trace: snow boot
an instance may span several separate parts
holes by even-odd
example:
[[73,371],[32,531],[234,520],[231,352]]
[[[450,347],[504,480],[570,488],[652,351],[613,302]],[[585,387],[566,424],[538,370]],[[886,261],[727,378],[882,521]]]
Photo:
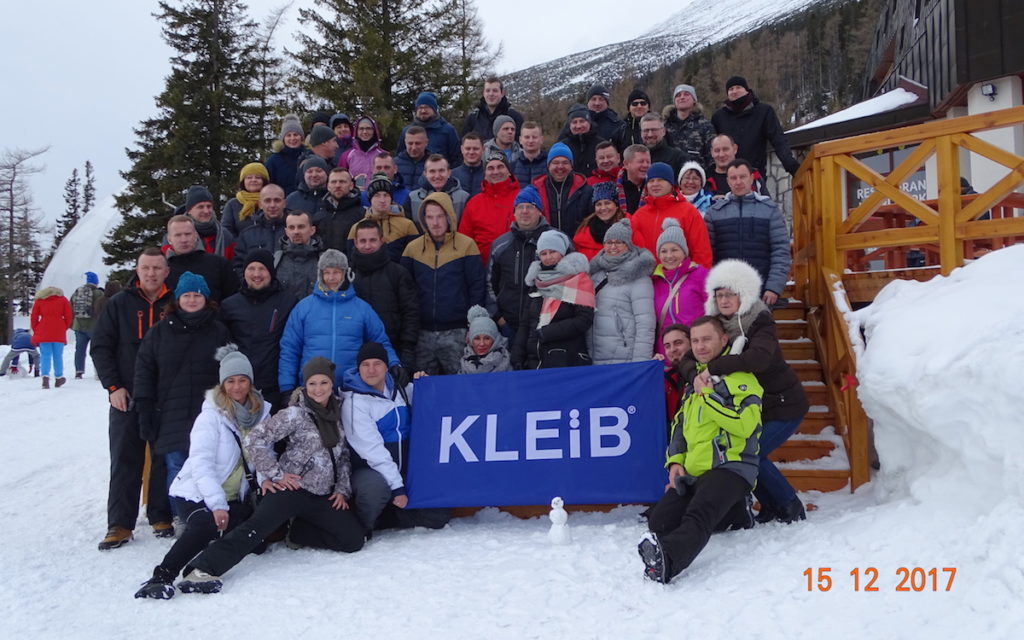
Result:
[[78,371],[75,375],[75,379],[78,380],[83,379],[84,373],[85,372]]
[[644,576],[648,579],[658,583],[667,584],[671,579],[668,560],[656,534],[651,531],[643,535],[638,546],[638,551],[645,565]]
[[42,389],[49,389],[50,387],[49,381],[49,377],[47,376],[42,376],[42,383],[41,385]]
[[806,519],[806,513],[803,505],[799,498],[795,498],[790,503],[776,512],[776,517],[778,521],[786,524],[790,524],[796,521],[801,521]]
[[178,589],[185,593],[201,593],[208,594],[217,593],[221,591],[223,584],[220,577],[211,575],[199,569],[193,569],[183,580],[178,583]]
[[161,565],[157,565],[154,570],[151,578],[142,584],[141,588],[135,593],[135,598],[169,599],[173,597],[175,593],[175,589],[173,584],[174,576],[165,568]]
[[109,550],[118,548],[128,543],[132,538],[132,531],[116,525],[109,528],[105,536],[98,546],[98,550]]
[[154,538],[173,538],[175,534],[175,530],[173,524],[169,522],[157,522],[152,525]]
[[62,386],[67,382],[66,378],[62,376],[63,377],[57,377],[55,380],[55,387],[58,388]]

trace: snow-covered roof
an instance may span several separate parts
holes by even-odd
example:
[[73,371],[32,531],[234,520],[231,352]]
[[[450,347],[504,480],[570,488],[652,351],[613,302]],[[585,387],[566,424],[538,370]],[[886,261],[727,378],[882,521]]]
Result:
[[866,117],[894,110],[917,102],[921,99],[918,94],[903,88],[897,88],[801,126],[787,131],[788,134]]

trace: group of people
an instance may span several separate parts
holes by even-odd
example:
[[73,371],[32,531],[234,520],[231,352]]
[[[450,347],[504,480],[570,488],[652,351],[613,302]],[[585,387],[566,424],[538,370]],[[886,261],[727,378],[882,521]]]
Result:
[[[618,119],[602,86],[592,87],[586,104],[572,108],[560,141],[543,150],[541,127],[512,110],[499,79],[487,79],[480,104],[467,118],[461,139],[439,113],[436,96],[422,93],[395,155],[381,149],[381,134],[373,117],[315,114],[308,135],[297,116],[285,117],[278,151],[241,169],[238,191],[216,220],[213,194],[201,186],[189,188],[181,213],[170,218],[164,243],[140,252],[132,282],[106,303],[91,329],[93,363],[110,399],[111,471],[104,550],[123,546],[134,534],[147,442],[152,456],[146,505],[154,535],[171,537],[175,516],[186,528],[137,596],[169,598],[178,574],[181,591],[219,591],[223,574],[288,522],[287,544],[357,552],[375,529],[387,526],[445,526],[448,510],[408,510],[404,484],[413,377],[632,362],[658,357],[665,361],[670,440],[666,497],[650,511],[651,535],[640,544],[647,576],[665,581],[686,567],[716,527],[753,525],[750,490],[757,492],[762,521],[802,519],[802,503],[766,455],[795,431],[808,407],[802,388],[782,356],[770,309],[780,303],[790,267],[789,233],[778,207],[765,193],[763,177],[767,141],[791,171],[796,168],[769,106],[759,103],[742,77],[727,82],[729,100],[710,122],[699,115],[694,88],[680,84],[667,119],[653,112],[643,90],[630,94],[628,118]],[[701,412],[699,402],[721,410]]]

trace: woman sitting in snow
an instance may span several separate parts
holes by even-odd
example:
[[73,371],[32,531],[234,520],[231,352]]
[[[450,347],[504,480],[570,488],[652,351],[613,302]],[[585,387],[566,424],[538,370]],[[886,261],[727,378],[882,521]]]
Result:
[[[346,552],[359,551],[364,543],[364,529],[348,506],[351,495],[349,452],[340,422],[340,399],[332,393],[335,385],[335,365],[325,358],[317,356],[309,360],[303,368],[304,387],[293,392],[290,406],[254,427],[244,440],[245,450],[260,479],[263,496],[252,517],[209,546],[191,562],[193,569],[178,585],[182,592],[215,593],[222,589],[221,576],[262,543],[267,536],[287,521],[292,520],[288,542],[292,547],[308,546]],[[286,439],[286,450],[279,457],[273,445]]]
[[253,512],[249,500],[256,489],[250,466],[242,455],[241,442],[254,426],[269,415],[270,404],[264,401],[259,391],[252,388],[253,370],[250,362],[232,343],[217,350],[216,358],[219,362],[220,383],[207,392],[201,411],[192,428],[188,458],[170,487],[169,493],[185,526],[184,531],[154,570],[153,575],[135,594],[136,598],[170,599],[175,593],[173,582],[189,561],[221,533],[230,530],[248,518]]
[[469,329],[467,333],[467,345],[462,356],[460,373],[484,373],[506,371],[512,370],[509,351],[506,346],[506,340],[501,334],[486,309],[478,305],[473,305],[468,312]]

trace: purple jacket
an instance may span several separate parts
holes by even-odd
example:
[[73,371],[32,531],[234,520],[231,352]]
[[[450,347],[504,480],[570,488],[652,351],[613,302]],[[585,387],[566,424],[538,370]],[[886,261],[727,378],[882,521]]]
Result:
[[[664,356],[664,347],[661,338],[661,332],[665,326],[676,323],[688,326],[697,318],[704,315],[704,303],[706,299],[705,283],[709,270],[691,260],[688,265],[682,265],[674,270],[666,270],[662,264],[657,265],[652,276],[654,288],[654,305],[657,322],[656,351]],[[685,277],[668,307],[667,312],[663,312],[673,284],[683,277]]]

